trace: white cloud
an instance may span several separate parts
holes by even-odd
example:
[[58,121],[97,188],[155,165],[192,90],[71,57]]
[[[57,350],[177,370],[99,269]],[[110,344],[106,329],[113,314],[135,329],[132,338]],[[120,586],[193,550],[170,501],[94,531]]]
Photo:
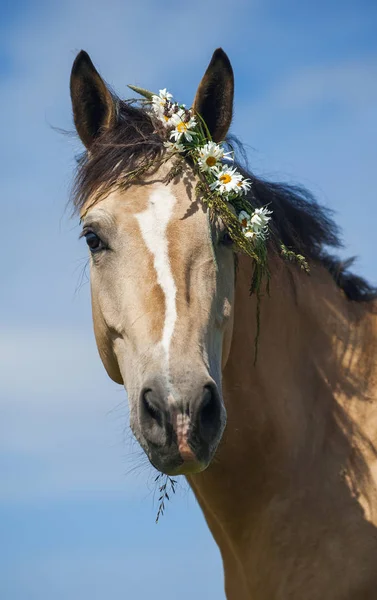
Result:
[[[189,600],[197,595],[197,589],[201,589],[200,598],[224,598],[223,583],[220,554],[203,526],[201,518],[197,528],[190,528],[181,520],[176,523],[172,533],[163,522],[160,527],[153,527],[153,518],[148,525],[139,524],[139,535],[132,529],[132,546],[129,531],[121,523],[116,531],[124,531],[125,540],[120,540],[118,533],[117,543],[109,547],[105,541],[101,547],[83,547],[80,539],[76,547],[44,555],[30,555],[19,565],[17,578],[9,583],[7,587],[15,597],[52,598],[59,600],[77,599],[94,600],[136,598],[159,598]],[[176,544],[174,532],[184,538],[184,543]],[[92,535],[95,541],[98,535],[95,531]]]
[[[63,329],[49,330],[40,328],[19,330],[1,328],[0,333],[0,371],[1,389],[0,404],[1,424],[0,446],[4,466],[0,498],[4,501],[30,499],[34,497],[60,497],[67,494],[86,493],[91,490],[110,489],[126,494],[145,493],[145,482],[152,471],[145,456],[133,440],[128,425],[127,399],[123,388],[111,383],[96,353],[94,338],[83,332]],[[125,476],[135,466],[135,476]]]
[[322,66],[317,66],[298,71],[276,85],[270,95],[271,100],[283,110],[294,110],[301,109],[312,110],[316,104],[333,102],[342,107],[358,111],[374,106],[377,100],[377,62],[351,62]]
[[16,402],[27,406],[29,395],[35,396],[35,403],[41,403],[45,405],[47,398],[51,398],[55,394],[62,395],[67,394],[66,401],[69,405],[72,401],[71,396],[73,391],[78,392],[81,398],[80,402],[83,406],[88,401],[84,393],[91,381],[104,383],[104,379],[99,376],[103,369],[96,351],[94,336],[87,331],[79,331],[63,327],[54,329],[46,328],[40,326],[20,328],[2,325],[0,329],[0,349],[1,399],[2,403],[7,402],[10,395],[16,395]]
[[[271,85],[262,92],[254,94],[252,100],[248,99],[239,105],[236,119],[248,124],[247,129],[256,126],[264,126],[272,118],[276,121],[287,117],[287,113],[295,113],[299,111],[315,118],[315,112],[317,108],[328,106],[343,114],[343,118],[355,118],[366,113],[372,113],[377,101],[377,60],[360,62],[339,62],[335,64],[317,65],[303,69],[296,69],[282,79],[271,79]],[[375,122],[375,112],[373,112],[373,120]],[[325,119],[324,126],[329,127]]]

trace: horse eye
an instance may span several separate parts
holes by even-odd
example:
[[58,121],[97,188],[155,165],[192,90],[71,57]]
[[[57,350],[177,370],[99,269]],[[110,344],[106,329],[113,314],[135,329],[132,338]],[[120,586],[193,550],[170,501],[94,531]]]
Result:
[[226,229],[222,234],[220,240],[220,242],[223,246],[230,247],[233,245],[233,241],[230,235]]
[[88,232],[84,234],[87,244],[91,252],[94,253],[98,252],[103,249],[104,249],[104,245],[101,239],[93,232]]

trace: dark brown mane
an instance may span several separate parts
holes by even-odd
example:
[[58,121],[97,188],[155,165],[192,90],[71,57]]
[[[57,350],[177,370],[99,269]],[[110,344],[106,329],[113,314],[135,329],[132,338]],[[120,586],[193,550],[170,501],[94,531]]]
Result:
[[[365,280],[349,271],[352,260],[343,262],[329,254],[328,249],[341,247],[339,229],[333,219],[331,211],[320,205],[309,191],[302,187],[264,181],[239,164],[245,161],[236,161],[240,169],[253,183],[248,199],[253,207],[268,205],[272,212],[272,230],[275,241],[283,243],[290,249],[324,265],[348,298],[354,301],[369,301],[377,297],[377,289],[373,287]],[[72,197],[75,210],[79,211],[90,198],[105,193],[115,186],[126,182],[126,177],[142,167],[150,172],[157,168],[159,163],[158,159],[164,152],[164,137],[159,124],[143,107],[136,107],[134,101],[123,101],[114,97],[117,114],[116,125],[110,129],[104,130],[92,146],[90,156],[85,152],[80,159]],[[135,174],[134,184],[140,183],[140,175]],[[243,156],[242,146],[237,144]]]
[[[115,127],[105,130],[92,145],[90,155],[86,151],[79,159],[77,172],[72,197],[75,211],[80,211],[90,197],[96,197],[100,193],[105,193],[114,186],[121,185],[129,174],[144,165],[152,171],[154,166],[163,152],[163,138],[159,129],[159,125],[145,109],[133,107],[132,103],[114,98],[117,112],[117,121]],[[134,183],[138,183],[137,178]]]

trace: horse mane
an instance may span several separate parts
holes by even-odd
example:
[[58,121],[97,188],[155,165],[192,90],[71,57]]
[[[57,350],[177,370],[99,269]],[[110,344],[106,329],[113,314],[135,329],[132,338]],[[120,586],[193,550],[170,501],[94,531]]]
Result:
[[[352,273],[349,269],[354,259],[343,261],[331,254],[328,249],[336,249],[342,247],[339,228],[333,219],[331,210],[318,203],[310,191],[301,186],[270,182],[254,175],[247,167],[246,152],[236,138],[229,136],[225,142],[231,147],[236,146],[237,152],[236,164],[242,173],[252,181],[251,190],[247,197],[252,208],[268,205],[272,213],[271,225],[273,242],[284,244],[289,249],[323,265],[329,272],[338,286],[349,300],[359,302],[367,302],[377,298],[377,288],[373,287],[363,278]],[[136,106],[134,100],[128,101],[121,100],[113,95],[117,113],[117,122],[115,127],[103,131],[91,147],[90,154],[86,152],[79,159],[77,172],[72,193],[72,199],[75,211],[79,211],[91,197],[97,200],[116,186],[129,185],[131,175],[133,184],[142,183],[139,170],[151,172],[158,169],[160,157],[164,154],[164,132],[160,123],[146,110],[141,106]]]

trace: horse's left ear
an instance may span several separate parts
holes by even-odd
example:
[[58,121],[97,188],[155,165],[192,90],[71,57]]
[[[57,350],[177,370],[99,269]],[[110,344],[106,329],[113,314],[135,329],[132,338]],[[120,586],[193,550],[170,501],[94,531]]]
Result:
[[195,98],[193,106],[194,111],[200,115],[205,122],[214,141],[219,142],[225,138],[231,123],[233,111],[234,83],[234,77],[232,67],[228,57],[222,49],[218,48],[214,53],[210,63],[198,88]]

